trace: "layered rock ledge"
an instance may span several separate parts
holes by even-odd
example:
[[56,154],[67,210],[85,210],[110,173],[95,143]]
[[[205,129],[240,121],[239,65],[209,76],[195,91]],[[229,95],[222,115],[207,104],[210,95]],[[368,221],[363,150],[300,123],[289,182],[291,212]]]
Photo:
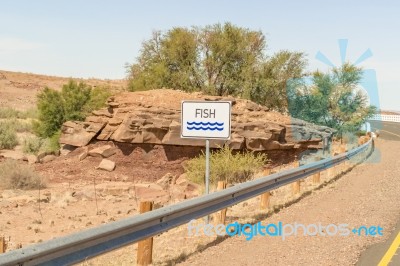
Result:
[[181,101],[186,100],[216,100],[232,101],[232,132],[231,139],[226,141],[211,141],[211,147],[216,148],[225,144],[229,145],[232,149],[239,150],[245,149],[255,151],[284,150],[312,147],[320,147],[322,139],[332,134],[333,130],[329,128],[318,126],[271,111],[264,107],[247,100],[225,97],[218,97],[206,96],[200,93],[186,93],[181,91],[161,89],[141,92],[124,92],[109,98],[107,102],[108,107],[93,112],[84,122],[70,121],[63,124],[60,143],[79,147],[87,145],[92,139],[125,143],[144,144],[153,144],[187,146],[204,146],[204,140],[188,139],[180,139],[181,123]]

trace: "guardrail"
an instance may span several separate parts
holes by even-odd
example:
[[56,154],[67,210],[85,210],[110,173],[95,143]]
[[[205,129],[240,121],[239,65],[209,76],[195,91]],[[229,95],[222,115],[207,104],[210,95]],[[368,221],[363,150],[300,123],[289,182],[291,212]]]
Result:
[[368,119],[368,120],[377,121],[394,122],[400,122],[400,115],[387,115],[377,114]]
[[247,182],[236,185],[221,191],[199,197],[132,217],[110,223],[62,237],[8,252],[0,256],[0,265],[65,265],[75,263],[153,236],[188,222],[236,204],[282,186],[332,167],[361,154],[371,146],[371,153],[375,145],[371,138],[367,143],[343,154],[312,163]]

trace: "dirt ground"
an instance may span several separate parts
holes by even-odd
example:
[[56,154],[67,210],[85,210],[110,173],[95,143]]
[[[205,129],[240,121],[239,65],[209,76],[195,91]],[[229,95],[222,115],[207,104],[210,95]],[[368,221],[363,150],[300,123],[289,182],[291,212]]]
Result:
[[[177,176],[183,173],[182,160],[169,161],[162,149],[150,149],[153,153],[151,162],[159,164],[159,169],[151,172],[146,161],[145,150],[129,148],[129,155],[122,152],[127,152],[126,147],[118,150],[117,154],[109,157],[118,164],[115,171],[111,173],[95,169],[101,159],[94,157],[87,157],[83,162],[76,159],[82,150],[79,148],[65,156],[61,156],[51,162],[35,165],[36,171],[42,175],[47,181],[47,188],[40,190],[25,191],[19,190],[0,190],[0,230],[9,243],[8,250],[14,249],[20,244],[24,246],[62,236],[106,223],[129,217],[138,213],[138,203],[141,199],[137,190],[154,186],[156,181],[162,177],[165,171]],[[196,237],[187,235],[187,229],[184,225],[164,233],[155,238],[155,244],[154,265],[167,265],[173,263],[215,244],[221,241],[214,238],[204,236]],[[292,196],[292,185],[287,185],[272,192],[271,202],[269,210],[263,210],[259,208],[260,201],[258,197],[229,208],[227,212],[227,221],[253,222],[262,217],[284,208],[289,203],[301,198],[301,194]],[[85,262],[81,265],[130,265],[135,264],[137,243],[104,255]],[[313,190],[316,186],[310,177],[301,183],[303,193]],[[184,199],[170,195],[164,206],[175,203]],[[293,168],[292,163],[273,168],[272,172]],[[325,171],[321,175],[321,183],[327,183],[331,179]],[[265,175],[261,171],[256,177]],[[157,195],[149,195],[154,199]],[[158,168],[153,164],[151,168]],[[92,144],[92,148],[98,144]],[[117,256],[118,260],[113,259]]]
[[[21,110],[26,110],[35,106],[37,93],[41,91],[46,86],[53,89],[61,90],[63,84],[66,84],[71,78],[40,75],[28,73],[14,72],[0,70],[0,107],[12,107]],[[80,79],[72,78],[78,82],[82,81],[92,86],[106,86],[115,91],[121,91],[126,85],[126,80],[111,80],[89,79]]]

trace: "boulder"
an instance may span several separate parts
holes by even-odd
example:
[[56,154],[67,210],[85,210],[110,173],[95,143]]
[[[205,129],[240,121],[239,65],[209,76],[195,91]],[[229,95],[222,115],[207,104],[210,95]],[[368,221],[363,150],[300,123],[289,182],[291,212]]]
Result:
[[40,160],[41,163],[47,163],[52,161],[56,159],[57,157],[54,155],[47,155],[45,156],[41,159]]
[[100,163],[98,167],[96,169],[104,170],[109,171],[110,171],[110,172],[114,170],[116,165],[115,166],[115,162],[105,159],[103,159]]
[[76,147],[71,145],[66,144],[63,144],[62,146],[61,144],[60,155],[66,156],[64,155],[68,155],[71,152],[76,149]]
[[152,201],[155,203],[160,203],[162,204],[167,202],[170,200],[170,196],[167,191],[163,190],[163,189],[160,185],[156,184],[135,184],[132,190],[130,190],[133,194],[134,197],[141,201]]
[[115,154],[117,149],[114,147],[110,145],[105,145],[93,149],[88,152],[88,155],[95,157],[100,157],[107,158]]
[[59,142],[62,144],[66,144],[77,147],[86,146],[93,138],[95,136],[105,127],[105,123],[83,122],[78,122],[66,121],[62,126],[61,130],[62,134],[61,134]]
[[37,156],[30,154],[25,156],[27,157],[26,158],[28,162],[28,164],[34,164],[40,161],[38,160]]
[[160,185],[164,190],[168,189],[169,187],[175,183],[176,178],[177,177],[169,173],[163,176],[163,177],[156,181],[156,184]]
[[84,160],[88,155],[88,147],[84,147],[83,152],[79,154],[78,158],[80,162],[81,161]]

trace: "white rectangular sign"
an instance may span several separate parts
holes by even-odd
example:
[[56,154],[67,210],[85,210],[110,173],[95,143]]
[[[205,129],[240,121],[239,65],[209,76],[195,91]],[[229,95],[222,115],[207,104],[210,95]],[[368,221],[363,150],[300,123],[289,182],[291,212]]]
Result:
[[229,139],[231,134],[231,102],[227,101],[183,101],[181,109],[181,138],[218,139]]

